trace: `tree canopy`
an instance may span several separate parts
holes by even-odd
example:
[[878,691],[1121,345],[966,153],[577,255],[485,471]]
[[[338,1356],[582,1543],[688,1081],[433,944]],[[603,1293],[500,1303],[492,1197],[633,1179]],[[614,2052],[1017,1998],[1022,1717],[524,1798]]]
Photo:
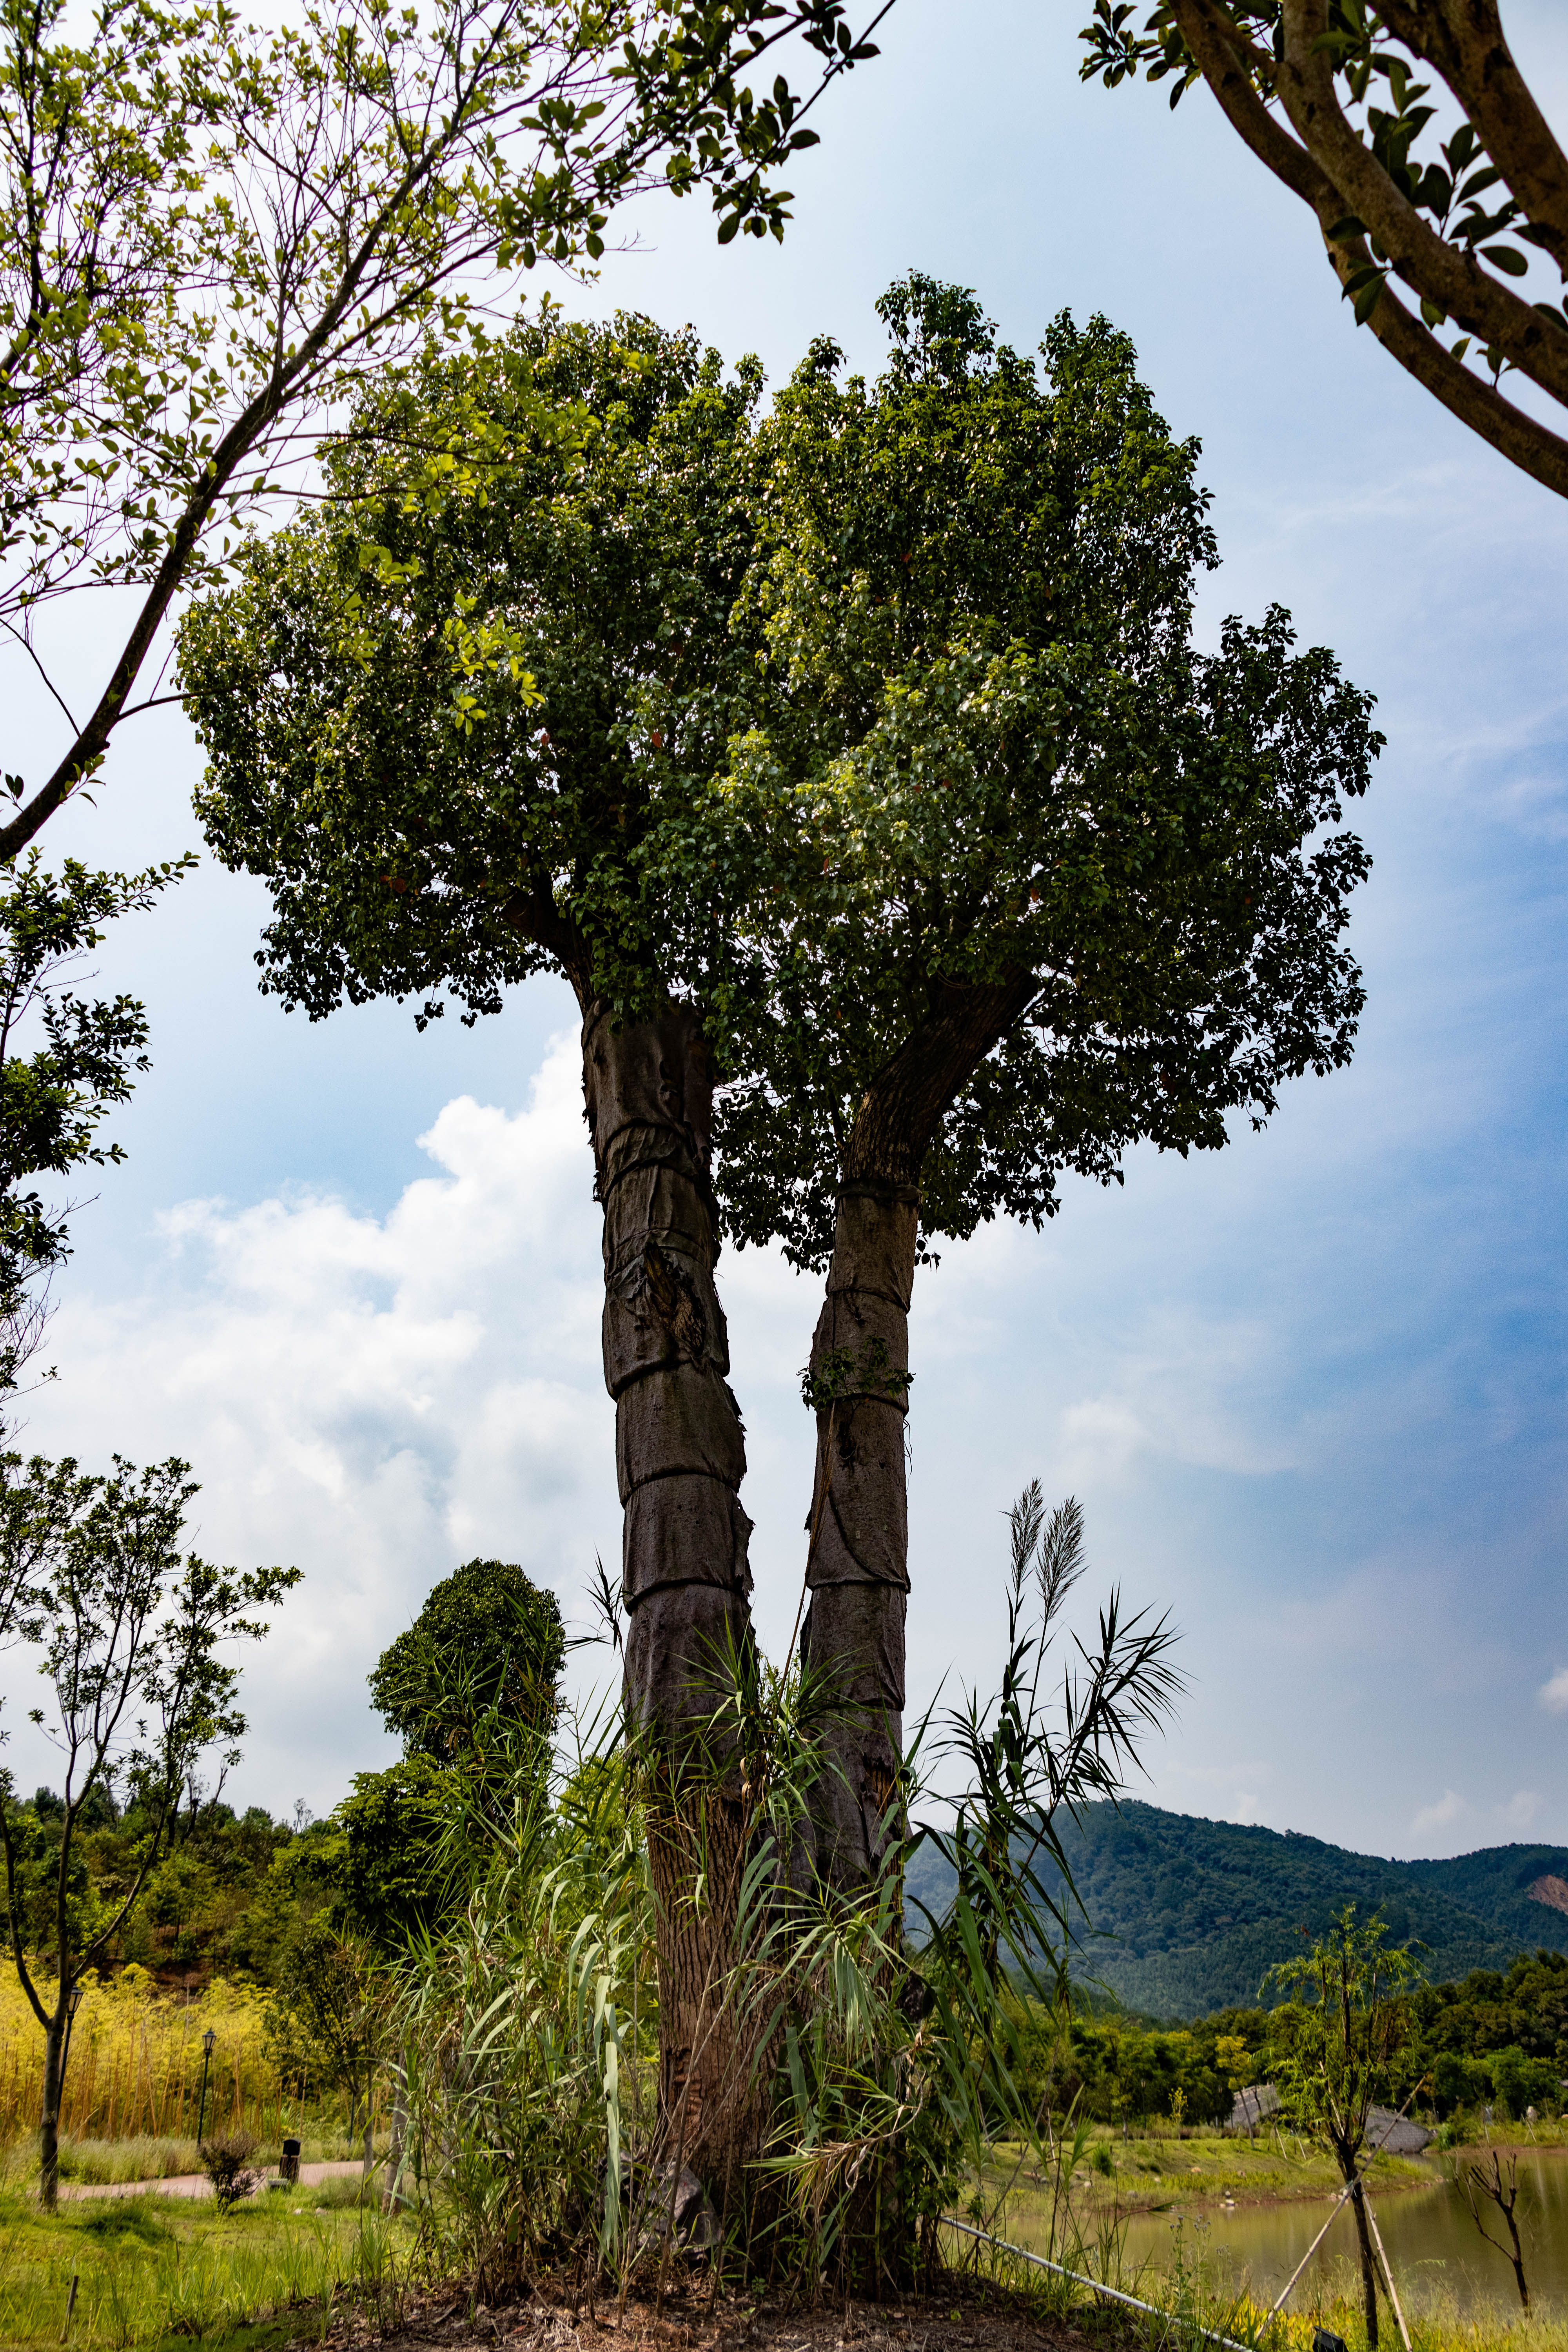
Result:
[[[1254,156],[1310,208],[1353,316],[1399,364],[1473,431],[1544,486],[1568,496],[1568,438],[1500,392],[1500,376],[1513,370],[1552,402],[1568,404],[1568,157],[1508,47],[1498,0],[1173,0],[1139,9],[1129,0],[1095,0],[1081,72],[1113,88],[1143,73],[1152,82],[1170,79],[1172,107],[1201,79]],[[1415,296],[1419,317],[1399,299],[1396,285]]]
[[673,813],[648,854],[670,856],[658,904],[679,940],[668,960],[699,974],[729,1085],[720,1103],[721,1187],[733,1229],[816,1265],[826,1259],[839,1181],[858,1172],[857,1136],[921,1194],[921,1233],[961,1237],[997,1213],[1041,1221],[1064,1165],[1105,1178],[1137,1137],[1182,1151],[1223,1143],[1228,1110],[1267,1116],[1284,1077],[1347,1059],[1363,996],[1341,937],[1367,856],[1338,822],[1376,754],[1367,696],[1344,682],[1326,651],[1295,655],[1287,614],[1226,625],[1215,655],[1190,641],[1194,574],[1217,562],[1191,443],[1174,443],[1140,379],[1131,341],[1103,321],[1055,320],[1036,363],[998,345],[973,295],[913,276],[879,305],[893,347],[880,381],[842,380],[838,352],[818,342],[757,432],[758,540],[740,618],[758,636],[768,692],[686,825]]
[[493,1713],[521,1731],[547,1738],[553,1727],[565,1641],[555,1595],[535,1585],[520,1566],[476,1558],[436,1584],[413,1625],[387,1646],[369,1678],[373,1699],[390,1728],[403,1739],[406,1755],[443,1766],[459,1762],[471,1748],[484,1718]]
[[[319,1018],[344,1001],[413,995],[428,1019],[451,997],[468,1017],[499,1010],[504,986],[542,968],[563,971],[585,1004],[606,990],[626,1009],[651,1010],[660,995],[639,862],[674,775],[706,777],[747,713],[752,664],[728,625],[751,550],[742,484],[758,370],[724,381],[715,354],[637,318],[598,327],[568,325],[548,306],[505,338],[384,378],[364,394],[353,436],[326,458],[332,499],[318,513],[247,550],[238,587],[194,606],[181,634],[181,674],[211,763],[196,807],[218,856],[268,878],[276,909],[260,952],[264,986]],[[437,451],[426,487],[409,489],[409,445]]]

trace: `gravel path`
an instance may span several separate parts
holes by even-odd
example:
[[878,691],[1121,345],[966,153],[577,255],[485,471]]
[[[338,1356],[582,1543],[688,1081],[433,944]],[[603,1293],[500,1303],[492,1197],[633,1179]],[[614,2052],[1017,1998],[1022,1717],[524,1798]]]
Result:
[[[60,2200],[120,2198],[157,2195],[195,2199],[210,2198],[213,2193],[211,2183],[204,2173],[136,2181],[107,2183],[61,2182],[59,2188]],[[300,2164],[299,2179],[301,2187],[313,2185],[329,2179],[353,2175],[363,2170],[361,2158]],[[276,2164],[264,2169],[263,2181],[277,2179],[279,2176]]]

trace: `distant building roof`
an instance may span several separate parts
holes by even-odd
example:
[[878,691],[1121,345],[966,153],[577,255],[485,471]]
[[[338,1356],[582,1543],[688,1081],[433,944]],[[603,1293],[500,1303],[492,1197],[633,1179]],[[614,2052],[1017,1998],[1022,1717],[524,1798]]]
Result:
[[1435,2135],[1412,2120],[1398,2117],[1386,2107],[1374,2105],[1369,2110],[1365,2143],[1368,2150],[1405,2156],[1421,2154],[1433,2142]]
[[1236,2095],[1228,2123],[1229,2129],[1252,2131],[1260,2122],[1279,2113],[1281,2102],[1277,2087],[1270,2083],[1240,2089]]

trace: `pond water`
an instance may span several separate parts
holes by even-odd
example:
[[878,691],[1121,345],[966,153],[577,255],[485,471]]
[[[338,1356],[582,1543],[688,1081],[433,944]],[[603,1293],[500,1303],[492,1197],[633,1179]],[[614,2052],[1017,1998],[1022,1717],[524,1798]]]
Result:
[[[1277,2297],[1330,2212],[1332,2199],[1226,2209],[1209,2201],[1133,2217],[1126,2225],[1123,2268],[1168,2272],[1179,2258],[1191,2268],[1202,2262],[1205,2277],[1221,2292],[1249,2288],[1270,2304]],[[1481,2241],[1460,2187],[1442,2178],[1434,2160],[1432,2185],[1388,2190],[1374,2197],[1373,2209],[1401,2299],[1415,2309],[1446,2299],[1468,2313],[1519,2314],[1517,2289],[1510,2262]],[[1533,2306],[1543,2315],[1568,2315],[1568,2149],[1525,2149],[1519,2156],[1520,2195],[1517,2212]],[[1309,2308],[1315,2299],[1360,2281],[1354,2221],[1346,2205],[1290,2297],[1290,2308]],[[1483,2206],[1490,2232],[1506,2245],[1508,2232],[1500,2214]],[[1036,2243],[1021,2219],[1009,2231],[1022,2244]],[[1458,2162],[1485,2150],[1458,2152]]]

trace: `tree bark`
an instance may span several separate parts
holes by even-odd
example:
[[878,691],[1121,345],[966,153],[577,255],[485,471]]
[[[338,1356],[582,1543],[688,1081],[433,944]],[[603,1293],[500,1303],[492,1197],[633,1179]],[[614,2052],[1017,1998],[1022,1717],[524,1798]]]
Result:
[[826,1889],[844,1894],[873,1882],[898,1826],[898,1784],[902,1754],[908,1571],[908,1513],[905,1439],[909,1383],[908,1320],[916,1258],[921,1167],[950,1105],[1037,992],[1026,972],[994,985],[939,989],[931,1016],[879,1073],[858,1107],[847,1146],[826,1295],[810,1356],[818,1435],[805,1581],[810,1599],[801,1641],[802,1663],[818,1681],[824,1710],[824,1768],[813,1790],[807,1871]]
[[62,2003],[49,2019],[46,2030],[46,2062],[40,2131],[40,2201],[44,2210],[56,2210],[58,2194],[58,2126],[63,2091],[66,2013]]
[[1358,2183],[1352,2191],[1351,2200],[1355,2218],[1362,2273],[1367,2352],[1378,2352],[1378,2325],[1376,2273],[1362,2187]]
[[745,1467],[743,1428],[729,1380],[727,1332],[713,1278],[720,1238],[710,1176],[711,1071],[699,1018],[689,1007],[673,1004],[660,1020],[616,1028],[605,1004],[591,1004],[584,1020],[584,1092],[604,1221],[605,1383],[616,1405],[616,1461],[623,1509],[623,1592],[627,1613],[624,1688],[628,1733],[639,1748],[658,1929],[661,2156],[698,2172],[722,2204],[737,2192],[740,2170],[759,2150],[757,2085],[741,2021],[730,1999],[737,1906],[747,1831],[733,1703],[752,1670],[747,1518],[738,1496]]
[[908,1574],[908,1520],[905,1441],[908,1387],[908,1320],[915,1263],[920,1193],[911,1186],[871,1176],[845,1183],[837,1203],[833,1255],[809,1360],[817,1405],[817,1446],[805,1583],[811,1598],[801,1637],[802,1667],[816,1680],[824,1722],[824,1769],[811,1800],[812,1861],[822,1885],[841,1893],[871,1882],[879,1871],[893,1825],[902,1750]]

